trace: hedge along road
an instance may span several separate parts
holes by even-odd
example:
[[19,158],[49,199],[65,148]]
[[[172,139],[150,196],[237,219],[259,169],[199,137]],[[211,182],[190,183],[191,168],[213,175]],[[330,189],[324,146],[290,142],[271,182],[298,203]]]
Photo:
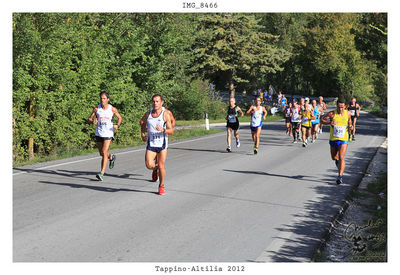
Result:
[[98,182],[94,176],[99,171],[100,158],[88,156],[13,169],[13,257],[16,262],[38,262],[42,261],[69,262],[230,262],[259,262],[308,261],[313,249],[352,186],[360,181],[369,162],[386,136],[386,122],[361,111],[357,129],[357,141],[350,143],[346,158],[345,183],[339,187],[334,183],[337,175],[335,164],[330,159],[327,126],[318,140],[304,149],[300,143],[292,145],[292,138],[284,135],[284,121],[266,123],[263,127],[258,156],[252,153],[253,145],[248,124],[243,123],[240,131],[241,147],[226,153],[226,132],[203,137],[172,142],[169,148],[166,165],[166,196],[157,196],[157,183],[150,182],[151,172],[146,169],[144,163],[144,147],[115,151],[117,158],[114,169],[106,171],[104,182]]

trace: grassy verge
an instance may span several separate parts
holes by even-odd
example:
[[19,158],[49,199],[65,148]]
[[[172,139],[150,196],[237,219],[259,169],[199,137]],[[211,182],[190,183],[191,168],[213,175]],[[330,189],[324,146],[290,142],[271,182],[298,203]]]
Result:
[[[357,205],[360,207],[358,211],[366,213],[368,217],[361,225],[351,223],[347,225],[343,224],[338,226],[345,226],[344,230],[345,238],[351,243],[351,247],[344,249],[340,252],[341,256],[346,254],[346,262],[386,262],[387,244],[387,173],[382,173],[376,180],[368,184],[366,190],[358,190],[352,191],[351,195]],[[328,262],[328,257],[326,250],[319,249],[312,254],[312,262]],[[355,211],[352,215],[357,215]]]
[[367,230],[369,243],[368,241],[367,245],[366,250],[361,257],[357,257],[354,261],[363,262],[379,262],[386,261],[387,235],[387,173],[383,173],[378,177],[377,181],[372,183],[368,184],[367,189],[375,198],[375,202],[368,207],[371,213],[371,217],[370,222],[371,226]]
[[376,106],[362,106],[362,110],[372,114],[376,116],[382,118],[386,118],[387,120],[387,113],[384,113],[381,108],[382,107]]
[[383,173],[378,177],[376,181],[368,184],[367,186],[367,190],[363,195],[373,198],[371,203],[363,205],[366,211],[370,214],[370,218],[366,221],[364,225],[357,230],[357,234],[354,235],[360,239],[354,240],[355,248],[362,250],[357,253],[352,252],[353,255],[350,259],[351,262],[386,262],[387,260],[386,256],[387,248],[387,173]]
[[[85,149],[73,148],[68,150],[64,149],[60,149],[55,153],[53,155],[36,157],[35,159],[28,161],[14,162],[12,167],[17,167],[55,160],[67,158],[71,157],[80,156],[86,155],[99,152],[97,148],[91,149]],[[187,129],[175,130],[173,135],[169,136],[170,141],[196,137],[213,134],[220,132],[222,130],[211,129],[208,131],[203,128],[193,128],[191,129]],[[143,145],[146,143],[140,140],[137,140],[132,143],[128,145],[118,145],[111,143],[110,150],[121,149]]]

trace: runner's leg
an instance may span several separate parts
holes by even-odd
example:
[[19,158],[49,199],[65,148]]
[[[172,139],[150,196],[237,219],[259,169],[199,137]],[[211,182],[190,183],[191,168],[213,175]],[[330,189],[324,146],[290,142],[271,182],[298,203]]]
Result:
[[253,141],[254,141],[254,149],[253,147],[254,154],[257,154],[258,150],[257,143],[257,135],[258,129],[257,127],[256,131],[253,131],[251,132]]
[[102,155],[102,158],[100,162],[100,171],[102,170],[103,162],[103,142],[97,142],[99,153],[101,157]]
[[165,164],[167,153],[167,149],[163,149],[160,153],[157,154],[158,163],[159,175],[159,182],[160,180],[159,186],[163,186],[164,185],[164,181],[166,173],[165,168]]
[[311,135],[311,128],[310,126],[307,130],[306,142],[308,142],[308,139]]
[[259,147],[260,139],[260,135],[262,127],[258,127],[257,129],[256,136],[256,144],[255,144],[257,148]]
[[149,150],[146,150],[145,157],[145,163],[146,167],[150,170],[154,170],[156,167],[155,160],[157,156],[157,153]]
[[330,151],[332,160],[338,160],[339,158],[339,154],[337,153],[339,153],[338,149],[334,148],[336,147],[330,146]]
[[111,139],[107,140],[104,140],[102,148],[102,154],[101,152],[102,158],[102,162],[101,173],[104,174],[106,169],[109,158],[109,150],[108,152],[111,143]]
[[234,130],[234,135],[236,140],[239,140],[239,137],[238,130]]
[[301,127],[302,133],[302,138],[303,144],[306,140],[306,130],[308,130],[304,127]]
[[345,166],[345,156],[347,149],[348,144],[343,144],[338,146],[338,151],[339,165],[338,163],[339,176],[342,177],[344,172]]
[[356,129],[356,123],[357,119],[356,116],[353,120],[353,129],[352,130],[353,134],[352,132],[354,138],[355,135]]
[[238,129],[236,129],[235,131],[234,129],[234,134],[236,141],[236,147],[239,148],[240,146],[240,142],[239,138]]
[[229,148],[231,145],[231,133],[232,129],[229,127],[227,127],[227,144]]

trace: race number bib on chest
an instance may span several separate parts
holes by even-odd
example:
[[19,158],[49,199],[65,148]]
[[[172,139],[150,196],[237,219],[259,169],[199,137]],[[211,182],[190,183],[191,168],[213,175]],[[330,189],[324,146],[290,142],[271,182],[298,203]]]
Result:
[[229,115],[228,117],[228,121],[231,123],[235,123],[236,121],[236,116],[234,115]]
[[351,116],[355,116],[355,110],[351,110],[350,112]]
[[304,124],[308,123],[308,118],[307,117],[303,117],[302,120],[303,125]]
[[340,138],[344,137],[345,133],[346,126],[334,126],[333,132],[333,136],[336,137]]
[[162,147],[164,142],[164,137],[163,133],[159,132],[161,133],[151,133],[149,137],[150,146],[153,147]]

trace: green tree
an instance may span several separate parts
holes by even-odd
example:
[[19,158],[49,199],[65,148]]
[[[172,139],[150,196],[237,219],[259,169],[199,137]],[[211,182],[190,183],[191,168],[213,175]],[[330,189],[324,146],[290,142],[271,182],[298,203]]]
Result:
[[276,72],[282,70],[281,66],[289,57],[289,53],[283,49],[276,46],[276,37],[264,31],[255,16],[251,14],[200,14],[195,17],[198,22],[197,34],[193,47],[194,51],[193,58],[193,68],[203,77],[216,84],[219,89],[229,88],[231,98],[235,96],[235,84],[246,82],[257,76],[271,72]]
[[372,76],[374,89],[374,101],[381,105],[387,105],[387,32],[388,34],[387,25],[387,13],[366,13],[362,14],[359,14],[359,22],[358,27],[354,30],[357,49],[361,52],[363,57],[369,61],[369,72]]
[[357,23],[357,18],[356,14],[314,14],[308,24],[305,36],[305,44],[302,51],[304,52],[302,64],[304,72],[307,72],[306,78],[310,83],[310,89],[314,88],[317,92],[326,88],[330,89],[329,94],[338,96],[342,95],[348,98],[354,95],[361,96],[368,93],[368,85],[370,82],[367,72],[367,65],[355,45],[355,35],[352,33]]

